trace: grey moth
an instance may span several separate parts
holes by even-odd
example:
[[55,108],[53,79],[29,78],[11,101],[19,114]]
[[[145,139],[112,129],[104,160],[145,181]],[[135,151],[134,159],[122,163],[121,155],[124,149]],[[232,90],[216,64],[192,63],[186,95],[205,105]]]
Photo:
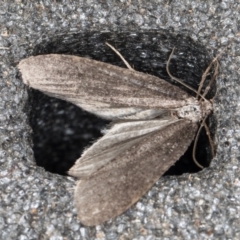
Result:
[[70,55],[50,54],[30,57],[21,61],[18,66],[22,75],[23,82],[32,88],[37,89],[50,96],[68,101],[82,108],[103,118],[113,120],[112,124],[102,137],[86,150],[69,171],[70,175],[78,178],[74,197],[79,219],[84,225],[91,226],[100,224],[122,213],[142,197],[168,168],[174,164],[184,153],[196,135],[199,124],[213,110],[212,103],[203,97],[199,100],[177,87],[155,76],[132,70],[85,58]]

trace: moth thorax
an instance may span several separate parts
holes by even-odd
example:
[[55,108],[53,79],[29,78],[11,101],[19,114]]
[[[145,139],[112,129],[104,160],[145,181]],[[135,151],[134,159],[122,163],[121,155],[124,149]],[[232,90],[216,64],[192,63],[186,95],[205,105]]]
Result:
[[209,101],[203,100],[205,101],[201,101],[186,105],[182,107],[177,110],[177,116],[180,118],[191,120],[193,122],[198,122],[201,120],[212,111],[212,103]]

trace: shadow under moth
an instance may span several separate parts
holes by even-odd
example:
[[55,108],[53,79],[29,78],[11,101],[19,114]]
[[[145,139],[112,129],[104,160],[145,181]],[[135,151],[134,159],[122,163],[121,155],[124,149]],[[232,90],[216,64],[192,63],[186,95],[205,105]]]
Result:
[[[100,224],[122,213],[142,197],[152,186],[184,153],[198,132],[199,125],[206,126],[205,119],[213,110],[212,103],[205,98],[209,85],[204,93],[200,93],[205,78],[211,66],[217,62],[215,58],[204,73],[198,91],[192,89],[196,94],[195,98],[179,88],[157,77],[133,70],[126,62],[118,51],[114,50],[120,56],[128,67],[128,69],[89,59],[70,55],[53,54],[30,57],[21,61],[18,66],[22,75],[23,83],[48,95],[68,101],[82,108],[103,118],[113,120],[109,129],[105,131],[105,135],[84,151],[82,155],[69,171],[70,175],[78,178],[74,197],[79,219],[84,225],[91,226]],[[167,63],[167,72],[173,79],[178,80],[169,73],[168,66],[172,53]],[[217,73],[217,68],[210,82],[214,80]]]

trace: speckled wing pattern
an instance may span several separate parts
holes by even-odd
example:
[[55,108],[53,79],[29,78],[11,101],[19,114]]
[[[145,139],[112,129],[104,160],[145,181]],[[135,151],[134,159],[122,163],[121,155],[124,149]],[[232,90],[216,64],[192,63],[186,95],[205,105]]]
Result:
[[24,83],[49,95],[71,102],[84,109],[105,118],[114,120],[111,126],[102,137],[83,153],[81,157],[69,171],[71,175],[79,178],[75,191],[75,201],[80,221],[84,224],[90,226],[99,224],[122,213],[146,193],[162,174],[180,158],[189,146],[195,135],[198,124],[189,120],[178,118],[171,111],[182,107],[194,99],[182,90],[156,77],[139,72],[121,68],[104,63],[74,56],[50,54],[33,57],[22,60],[18,66],[21,72]]

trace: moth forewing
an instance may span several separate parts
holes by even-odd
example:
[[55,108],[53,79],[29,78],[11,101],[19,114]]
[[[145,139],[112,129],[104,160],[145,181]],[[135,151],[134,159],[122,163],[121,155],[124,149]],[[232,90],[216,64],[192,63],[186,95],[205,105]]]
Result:
[[[68,101],[88,111],[107,119],[121,119],[133,117],[140,112],[148,110],[166,110],[179,108],[185,106],[194,101],[194,98],[179,88],[165,81],[154,76],[143,73],[122,68],[101,62],[79,57],[67,55],[49,54],[51,55],[42,55],[28,58],[21,61],[18,66],[21,72],[24,83],[49,95],[55,97]],[[151,118],[151,112],[148,118]]]

